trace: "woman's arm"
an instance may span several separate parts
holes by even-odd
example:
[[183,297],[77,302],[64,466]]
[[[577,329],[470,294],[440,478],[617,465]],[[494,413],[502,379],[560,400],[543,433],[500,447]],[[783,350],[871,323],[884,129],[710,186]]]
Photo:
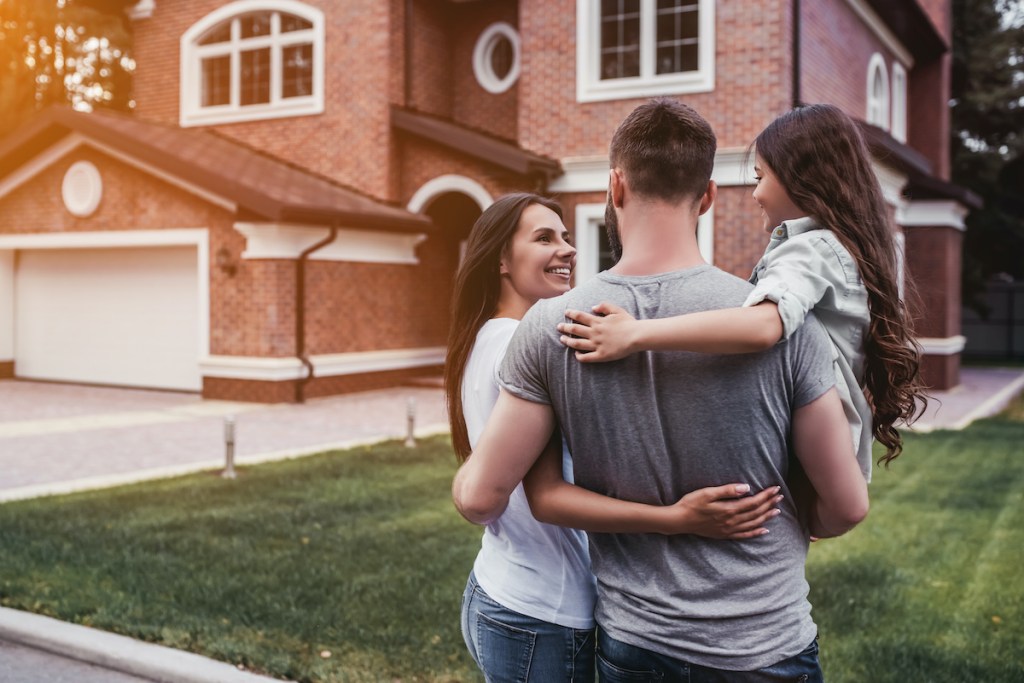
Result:
[[848,425],[837,391],[833,387],[820,397],[793,412],[792,427],[793,449],[801,464],[809,485],[797,492],[795,502],[805,518],[812,536],[822,538],[839,536],[853,528],[865,518],[869,509],[869,499],[867,485],[854,453]]
[[562,343],[575,350],[577,359],[583,362],[599,362],[619,359],[637,351],[688,351],[705,353],[730,354],[755,352],[768,349],[783,337],[783,326],[777,305],[770,300],[753,306],[705,311],[665,318],[638,320],[620,307],[606,302],[594,306],[593,313],[571,310],[566,311],[566,316],[575,322],[558,324]]
[[763,525],[780,512],[776,506],[782,499],[778,487],[771,487],[748,497],[749,485],[733,484],[702,489],[689,493],[673,505],[661,506],[630,502],[608,497],[568,483],[563,480],[560,437],[557,431],[523,481],[533,515],[538,521],[600,533],[630,533],[691,534],[720,539],[746,539],[769,533]]

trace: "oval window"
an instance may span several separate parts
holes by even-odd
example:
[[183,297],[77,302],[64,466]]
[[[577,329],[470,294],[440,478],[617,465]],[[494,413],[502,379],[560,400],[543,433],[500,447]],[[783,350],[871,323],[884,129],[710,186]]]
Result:
[[502,22],[491,25],[482,33],[475,46],[473,60],[474,73],[479,84],[487,91],[495,94],[507,91],[517,80],[520,69],[519,35],[511,25]]

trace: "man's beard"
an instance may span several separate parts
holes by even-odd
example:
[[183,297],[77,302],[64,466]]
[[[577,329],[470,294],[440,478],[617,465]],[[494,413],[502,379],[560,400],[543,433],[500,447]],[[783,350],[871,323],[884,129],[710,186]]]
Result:
[[605,211],[604,221],[606,233],[611,252],[612,261],[613,265],[618,262],[622,254],[622,246],[618,226],[617,218],[610,194],[607,199]]

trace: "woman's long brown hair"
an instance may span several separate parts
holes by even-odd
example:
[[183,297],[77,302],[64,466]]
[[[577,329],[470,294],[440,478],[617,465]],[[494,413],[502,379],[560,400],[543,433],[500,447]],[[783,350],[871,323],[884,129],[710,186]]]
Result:
[[868,294],[870,321],[865,343],[864,391],[873,412],[873,435],[887,450],[880,460],[887,465],[902,452],[902,438],[895,426],[898,421],[911,422],[919,415],[927,401],[920,378],[920,352],[914,339],[912,322],[898,288],[895,241],[879,184],[871,167],[867,148],[855,123],[834,105],[815,104],[797,108],[778,117],[758,136],[753,145],[759,157],[776,176],[795,204],[824,227],[833,231],[855,260]]
[[473,226],[467,241],[464,257],[456,275],[451,307],[450,325],[444,375],[444,384],[452,442],[457,457],[461,463],[470,455],[471,450],[462,401],[462,383],[467,363],[480,329],[495,314],[501,291],[500,259],[506,252],[518,226],[523,211],[531,204],[543,205],[562,217],[561,206],[554,201],[534,194],[517,193],[503,196],[486,209]]

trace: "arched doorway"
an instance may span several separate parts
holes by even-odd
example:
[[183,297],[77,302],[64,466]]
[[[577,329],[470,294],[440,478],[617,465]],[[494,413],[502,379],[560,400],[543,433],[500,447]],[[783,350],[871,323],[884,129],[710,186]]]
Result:
[[482,212],[492,201],[488,192],[475,181],[461,176],[442,176],[427,183],[415,194],[408,206],[409,210],[430,216],[436,228],[435,232],[417,247],[417,254],[430,288],[429,298],[431,310],[436,311],[439,332],[444,342],[449,328],[450,304],[455,274],[461,260],[466,240],[473,225]]

